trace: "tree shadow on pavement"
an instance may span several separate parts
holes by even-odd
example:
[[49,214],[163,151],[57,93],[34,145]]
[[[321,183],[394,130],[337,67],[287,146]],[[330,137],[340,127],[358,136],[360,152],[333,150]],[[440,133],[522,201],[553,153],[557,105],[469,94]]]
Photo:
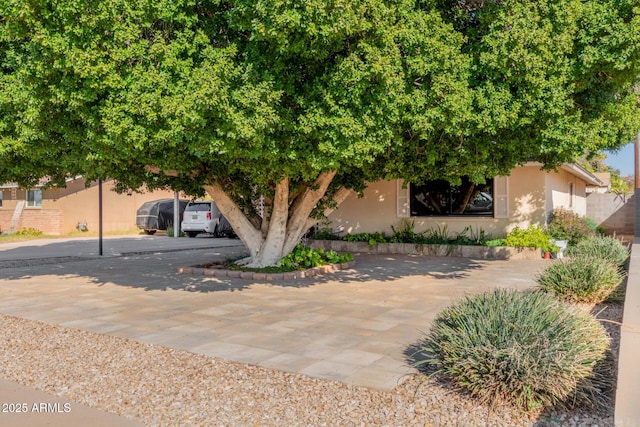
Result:
[[182,289],[194,292],[203,292],[240,291],[256,285],[302,288],[315,286],[330,282],[345,283],[370,282],[379,283],[392,281],[413,276],[444,281],[469,277],[473,271],[485,268],[487,262],[463,258],[398,255],[356,255],[356,265],[353,269],[337,271],[308,278],[272,281],[222,277],[178,273],[178,268],[192,266],[205,262],[213,262],[241,256],[245,253],[243,247],[227,247],[151,253],[127,256],[99,258],[65,257],[50,257],[45,259],[24,261],[20,264],[13,262],[0,269],[0,280],[18,280],[43,276],[85,277],[91,282],[100,285],[107,283],[148,290],[178,290]]

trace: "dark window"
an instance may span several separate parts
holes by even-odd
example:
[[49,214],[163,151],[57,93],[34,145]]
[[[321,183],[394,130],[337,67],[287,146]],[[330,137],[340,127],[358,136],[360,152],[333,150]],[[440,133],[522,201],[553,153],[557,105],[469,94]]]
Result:
[[28,190],[27,195],[27,206],[30,207],[41,207],[42,205],[42,190]]
[[195,203],[187,206],[185,210],[188,211],[210,211],[211,209],[211,203]]
[[460,215],[493,216],[493,179],[487,179],[485,184],[474,184],[465,176],[459,186],[452,185],[447,181],[442,180],[428,181],[422,185],[410,184],[411,216],[439,216]]

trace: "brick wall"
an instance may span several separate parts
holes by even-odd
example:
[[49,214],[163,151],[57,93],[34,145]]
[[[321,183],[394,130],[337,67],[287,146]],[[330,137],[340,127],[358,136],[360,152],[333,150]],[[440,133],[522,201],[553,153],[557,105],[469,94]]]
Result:
[[0,209],[0,231],[1,231],[5,232],[9,230],[9,228],[13,212],[12,210],[2,209]]
[[51,234],[58,235],[63,233],[63,213],[61,210],[51,209],[24,209],[21,216],[17,229],[26,228],[35,228],[47,234]]
[[634,235],[635,213],[635,201],[634,196],[630,196],[611,194],[590,193],[587,197],[587,216],[595,221],[599,225],[604,226],[608,234],[615,233],[619,235]]

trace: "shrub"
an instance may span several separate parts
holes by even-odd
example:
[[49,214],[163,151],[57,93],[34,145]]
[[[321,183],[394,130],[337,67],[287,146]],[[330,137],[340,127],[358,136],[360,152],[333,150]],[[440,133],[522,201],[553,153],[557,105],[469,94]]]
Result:
[[41,236],[45,233],[37,229],[32,227],[27,227],[29,228],[23,228],[15,232],[15,235],[22,236]]
[[542,291],[553,294],[559,298],[568,302],[574,302],[595,303],[603,301],[613,292],[623,279],[623,274],[619,268],[606,259],[593,257],[579,257],[554,263],[536,278],[539,286]]
[[467,226],[459,233],[458,233],[453,241],[454,244],[461,245],[484,245],[490,238],[484,230],[480,228],[476,229],[471,226]]
[[558,248],[551,243],[551,236],[538,226],[531,225],[525,230],[521,229],[517,227],[510,232],[504,240],[504,244],[507,246],[516,247],[530,247],[539,248],[546,252],[555,252]]
[[499,239],[486,240],[484,243],[484,246],[493,247],[500,246],[504,246],[505,244],[505,239],[501,238],[497,238]]
[[430,364],[436,369],[435,373],[445,375],[458,387],[468,391],[482,401],[489,404],[506,403],[528,410],[562,404],[569,405],[573,403],[585,405],[593,403],[593,396],[598,394],[593,367],[604,358],[609,342],[603,327],[587,313],[562,304],[550,295],[539,292],[522,293],[508,290],[497,290],[493,292],[466,298],[459,303],[445,309],[435,320],[422,349],[425,360],[416,364],[419,368]]
[[344,236],[344,240],[352,242],[367,242],[370,246],[374,246],[377,243],[388,243],[388,238],[384,233],[378,232],[373,233],[364,233],[348,234]]
[[562,209],[556,209],[551,213],[547,230],[550,235],[555,239],[560,240],[567,240],[570,245],[574,245],[585,238],[596,235],[595,229],[591,227],[589,222],[584,218],[573,212]]
[[[167,237],[174,237],[175,229],[172,227],[174,226],[168,226],[166,232]],[[184,231],[180,230],[179,235],[179,237],[185,237]]]
[[399,227],[396,229],[393,225],[391,228],[393,233],[389,241],[393,243],[421,243],[424,239],[424,233],[415,233],[415,221],[406,219],[401,221]]
[[278,266],[290,269],[305,269],[328,264],[329,263],[339,263],[351,261],[354,259],[352,254],[345,254],[341,255],[333,251],[325,251],[320,248],[315,250],[298,244],[294,250],[290,254],[283,258],[278,262]]
[[568,248],[567,255],[574,258],[587,257],[593,257],[606,259],[615,265],[621,267],[624,265],[629,256],[629,251],[621,242],[614,238],[603,236],[594,236],[581,241],[574,246]]

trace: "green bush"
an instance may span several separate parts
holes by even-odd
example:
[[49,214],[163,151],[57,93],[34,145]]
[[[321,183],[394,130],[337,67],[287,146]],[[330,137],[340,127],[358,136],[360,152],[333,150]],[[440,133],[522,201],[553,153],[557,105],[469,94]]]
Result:
[[347,241],[354,242],[367,242],[370,246],[374,246],[377,243],[388,243],[388,238],[384,233],[378,232],[373,233],[365,233],[347,234],[343,239]]
[[580,405],[595,404],[594,399],[599,393],[594,366],[605,357],[608,346],[608,339],[604,328],[587,313],[563,304],[550,295],[539,292],[521,292],[505,290],[497,290],[490,293],[466,298],[459,303],[445,309],[435,320],[422,348],[421,356],[426,360],[416,363],[417,367],[433,366],[435,373],[445,375],[456,386],[468,391],[482,401],[491,404],[506,403],[526,410],[563,404],[568,406],[572,404]]
[[487,240],[484,242],[484,246],[493,247],[501,246],[505,246],[505,239],[501,238],[496,239]]
[[461,232],[457,234],[452,243],[459,245],[469,245],[476,246],[485,245],[490,238],[483,229],[479,228],[474,228],[470,226],[466,226]]
[[574,245],[585,238],[596,235],[596,230],[589,221],[575,213],[564,209],[556,209],[551,214],[549,220],[549,224],[547,228],[548,233],[556,240],[567,240],[570,245]]
[[411,220],[402,220],[397,230],[392,224],[391,228],[393,233],[389,241],[391,243],[422,243],[424,240],[424,233],[415,233],[415,221]]
[[625,263],[629,256],[629,251],[621,242],[614,238],[603,236],[593,236],[579,242],[574,246],[568,248],[566,255],[574,258],[587,257],[593,257],[606,259],[618,267],[622,267]]
[[490,240],[492,237],[480,228],[475,228],[468,226],[454,236],[450,236],[446,223],[443,227],[439,226],[422,232],[415,232],[415,222],[412,220],[404,220],[396,227],[392,226],[392,235],[388,236],[382,232],[348,234],[342,237],[337,235],[327,228],[321,229],[314,233],[312,238],[318,240],[341,240],[353,242],[367,242],[371,247],[378,243],[402,243],[425,244],[454,245],[482,245],[495,246],[503,244],[503,239]]
[[510,232],[504,240],[505,246],[518,247],[528,247],[539,248],[546,252],[554,252],[559,249],[551,242],[551,236],[538,226],[531,225],[525,230],[521,229],[517,227]]
[[[174,237],[175,230],[174,229],[172,226],[168,226],[166,232],[167,237]],[[179,237],[185,237],[184,231],[180,230],[179,235]]]
[[619,268],[606,259],[591,257],[579,257],[555,262],[537,277],[538,286],[542,291],[553,294],[566,302],[595,303],[603,301],[613,292],[623,279],[623,274]]
[[315,250],[309,247],[305,247],[300,244],[289,254],[278,262],[278,266],[288,269],[306,269],[328,264],[342,263],[345,262],[352,261],[354,258],[352,254],[345,254],[341,255],[333,251],[325,251],[321,248]]

